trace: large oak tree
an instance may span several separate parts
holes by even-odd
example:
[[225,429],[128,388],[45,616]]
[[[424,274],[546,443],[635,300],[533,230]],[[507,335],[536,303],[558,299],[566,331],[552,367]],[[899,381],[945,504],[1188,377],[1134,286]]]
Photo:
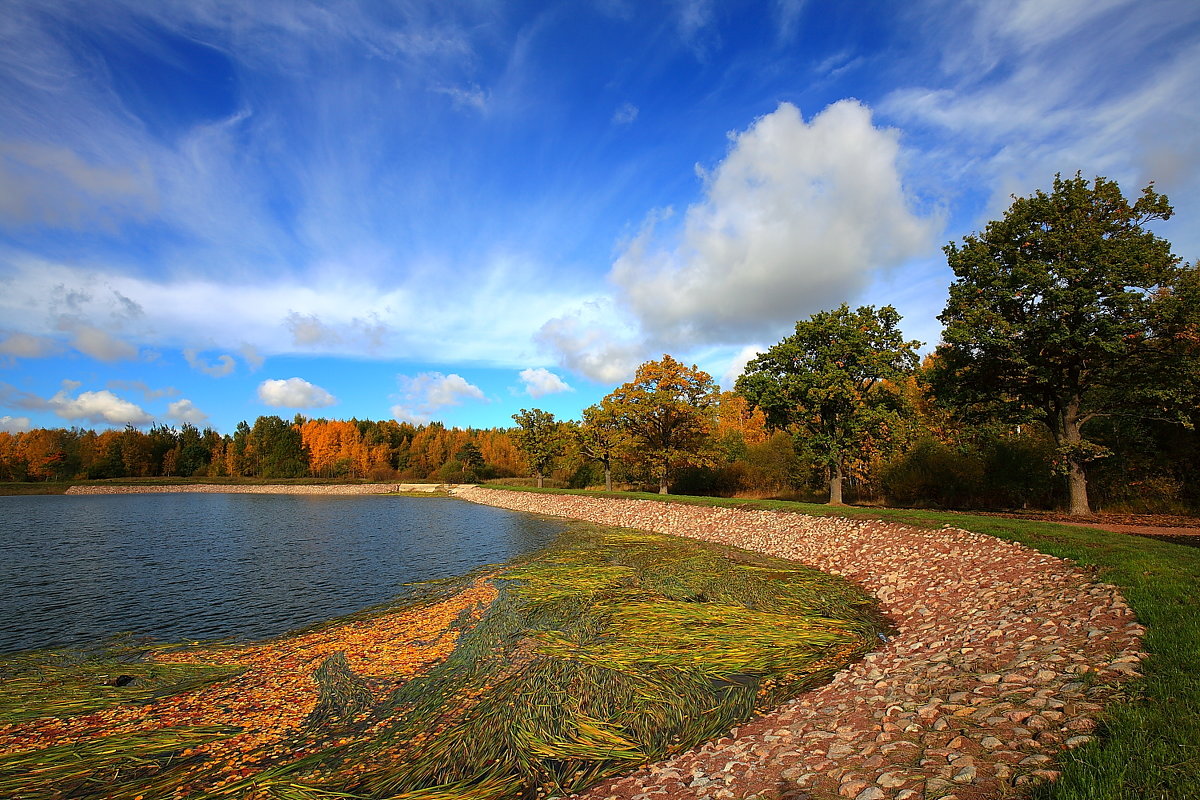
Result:
[[1117,413],[1176,413],[1183,388],[1164,385],[1165,366],[1175,355],[1176,325],[1158,312],[1169,305],[1183,273],[1167,242],[1145,227],[1151,221],[1168,219],[1174,213],[1166,198],[1149,185],[1133,203],[1126,199],[1116,183],[1100,176],[1089,182],[1078,173],[1073,177],[1056,176],[1052,190],[1016,198],[1002,219],[989,223],[984,231],[944,248],[955,277],[941,321],[946,325],[934,372],[934,390],[963,413],[1000,414],[1015,421],[1037,419],[1047,424],[1057,446],[1057,462],[1068,480],[1071,514],[1089,514],[1086,471],[1088,463],[1106,454],[1104,448],[1087,438],[1086,424],[1097,417]]

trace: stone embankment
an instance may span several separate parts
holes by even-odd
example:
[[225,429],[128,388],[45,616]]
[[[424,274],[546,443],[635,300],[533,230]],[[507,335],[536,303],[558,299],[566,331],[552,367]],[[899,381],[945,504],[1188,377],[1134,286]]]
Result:
[[447,485],[429,484],[414,484],[378,483],[374,484],[290,485],[193,484],[167,485],[77,485],[69,487],[65,493],[89,495],[110,494],[197,493],[281,494],[300,495],[369,495],[405,492],[425,492],[446,491]]
[[727,737],[599,785],[584,795],[590,799],[762,798],[881,800],[978,800],[1022,795],[1030,783],[1057,778],[1056,761],[1065,750],[1088,743],[1097,715],[1124,679],[1137,675],[1143,629],[1115,587],[1095,582],[1087,572],[1027,547],[959,529],[926,530],[886,523],[640,501],[464,488],[454,493],[461,498],[504,508],[692,537],[793,559],[855,581],[874,596],[896,631],[879,649],[839,673],[828,684],[747,722]]

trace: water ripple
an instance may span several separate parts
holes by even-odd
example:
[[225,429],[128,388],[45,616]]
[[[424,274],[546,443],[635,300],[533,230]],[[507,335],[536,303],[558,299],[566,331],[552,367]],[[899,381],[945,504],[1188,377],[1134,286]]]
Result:
[[257,639],[351,612],[395,597],[406,583],[452,576],[544,546],[562,527],[561,523],[453,500],[375,497],[170,494],[0,497],[0,651],[73,644],[128,630],[168,641],[214,638]]

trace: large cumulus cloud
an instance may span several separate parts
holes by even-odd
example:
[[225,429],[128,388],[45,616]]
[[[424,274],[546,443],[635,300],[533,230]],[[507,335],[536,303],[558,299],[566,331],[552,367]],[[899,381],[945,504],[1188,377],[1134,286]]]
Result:
[[895,265],[929,249],[935,226],[930,218],[916,215],[900,181],[898,132],[874,126],[870,109],[856,101],[843,99],[806,122],[797,108],[786,102],[732,137],[728,156],[710,172],[705,173],[703,198],[688,208],[675,236],[662,234],[663,214],[656,213],[616,259],[610,274],[621,302],[633,313],[650,341],[669,346],[741,342],[774,336],[800,318],[854,296],[863,289],[875,271]]

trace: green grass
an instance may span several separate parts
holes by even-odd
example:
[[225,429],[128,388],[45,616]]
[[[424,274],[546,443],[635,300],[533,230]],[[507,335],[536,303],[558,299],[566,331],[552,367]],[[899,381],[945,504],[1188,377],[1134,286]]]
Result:
[[839,507],[779,501],[689,497],[638,493],[606,493],[541,490],[547,492],[621,497],[725,507],[798,512],[806,514],[880,520],[930,528],[950,525],[1022,543],[1047,554],[1069,559],[1083,567],[1095,568],[1100,580],[1119,586],[1147,631],[1143,647],[1151,655],[1143,664],[1144,677],[1126,685],[1127,700],[1108,706],[1096,742],[1063,754],[1062,776],[1055,784],[1038,787],[1033,795],[1040,800],[1175,800],[1200,797],[1200,549],[1079,526],[958,513],[921,510]]

